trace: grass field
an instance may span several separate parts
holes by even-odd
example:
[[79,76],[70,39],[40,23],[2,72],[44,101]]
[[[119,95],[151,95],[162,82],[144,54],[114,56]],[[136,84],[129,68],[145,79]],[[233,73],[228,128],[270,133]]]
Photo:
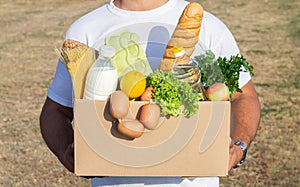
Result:
[[[47,89],[53,77],[56,65],[57,56],[54,52],[54,48],[61,45],[66,31],[72,22],[85,13],[101,5],[105,1],[87,0],[38,0],[0,0],[0,95],[0,186],[89,186],[89,180],[75,176],[67,171],[49,150],[41,137],[39,127],[39,114],[46,95]],[[231,172],[229,176],[221,178],[221,186],[280,186],[296,187],[300,185],[300,149],[298,145],[300,141],[300,98],[299,94],[300,88],[300,1],[294,0],[252,0],[248,1],[240,0],[205,0],[200,2],[204,8],[217,16],[226,23],[236,38],[242,54],[254,67],[254,74],[253,81],[259,94],[262,109],[261,120],[259,131],[249,150],[247,161],[243,167]]]

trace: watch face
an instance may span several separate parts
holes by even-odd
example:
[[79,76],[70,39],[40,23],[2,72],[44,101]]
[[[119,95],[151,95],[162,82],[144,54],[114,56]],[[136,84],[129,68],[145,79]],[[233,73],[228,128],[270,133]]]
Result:
[[243,142],[238,141],[233,144],[238,145],[239,145],[244,152],[247,148],[247,147]]

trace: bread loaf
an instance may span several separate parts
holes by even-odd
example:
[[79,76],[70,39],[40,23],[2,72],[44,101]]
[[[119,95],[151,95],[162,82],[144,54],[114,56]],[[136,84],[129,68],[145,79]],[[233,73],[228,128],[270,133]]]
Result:
[[192,54],[198,41],[199,37],[200,29],[202,21],[203,15],[203,10],[202,6],[198,3],[194,2],[192,2],[187,5],[182,13],[177,25],[171,38],[168,43],[163,57],[161,62],[160,63],[159,69],[169,72],[171,71],[173,66],[175,62],[175,59],[173,55],[172,48],[175,46],[181,46],[183,47],[185,51],[187,56],[190,57]]
[[72,49],[80,47],[84,48],[88,48],[89,47],[84,44],[74,40],[66,39],[68,40],[65,40],[62,46],[62,48]]
[[65,40],[61,48],[57,48],[56,51],[59,57],[63,63],[66,67],[70,75],[73,85],[74,96],[76,99],[80,99],[83,97],[83,93],[85,85],[85,81],[86,75],[89,69],[94,62],[95,60],[95,52],[93,48],[89,47],[86,45],[77,41],[71,40]]

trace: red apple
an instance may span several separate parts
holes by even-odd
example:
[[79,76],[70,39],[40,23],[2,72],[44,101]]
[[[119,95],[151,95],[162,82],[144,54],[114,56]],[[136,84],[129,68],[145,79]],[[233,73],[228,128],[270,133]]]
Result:
[[215,83],[208,87],[208,88],[206,92],[208,99],[212,101],[228,101],[229,99],[229,90],[225,83]]

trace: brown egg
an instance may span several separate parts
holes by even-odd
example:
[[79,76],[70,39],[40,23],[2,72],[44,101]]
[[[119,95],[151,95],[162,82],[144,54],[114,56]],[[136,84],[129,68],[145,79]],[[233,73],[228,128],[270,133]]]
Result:
[[119,132],[121,134],[131,138],[137,138],[141,136],[144,132],[144,128],[143,124],[141,124],[138,120],[130,119],[124,119],[119,122],[117,128]]
[[129,109],[130,104],[128,96],[122,91],[118,90],[118,91],[113,92],[110,97],[110,105],[109,109],[111,114],[114,118],[120,119],[124,119],[127,116]]
[[152,130],[156,129],[159,123],[160,115],[161,111],[159,106],[157,104],[153,103],[149,103],[142,106],[139,119],[140,121],[147,129]]

